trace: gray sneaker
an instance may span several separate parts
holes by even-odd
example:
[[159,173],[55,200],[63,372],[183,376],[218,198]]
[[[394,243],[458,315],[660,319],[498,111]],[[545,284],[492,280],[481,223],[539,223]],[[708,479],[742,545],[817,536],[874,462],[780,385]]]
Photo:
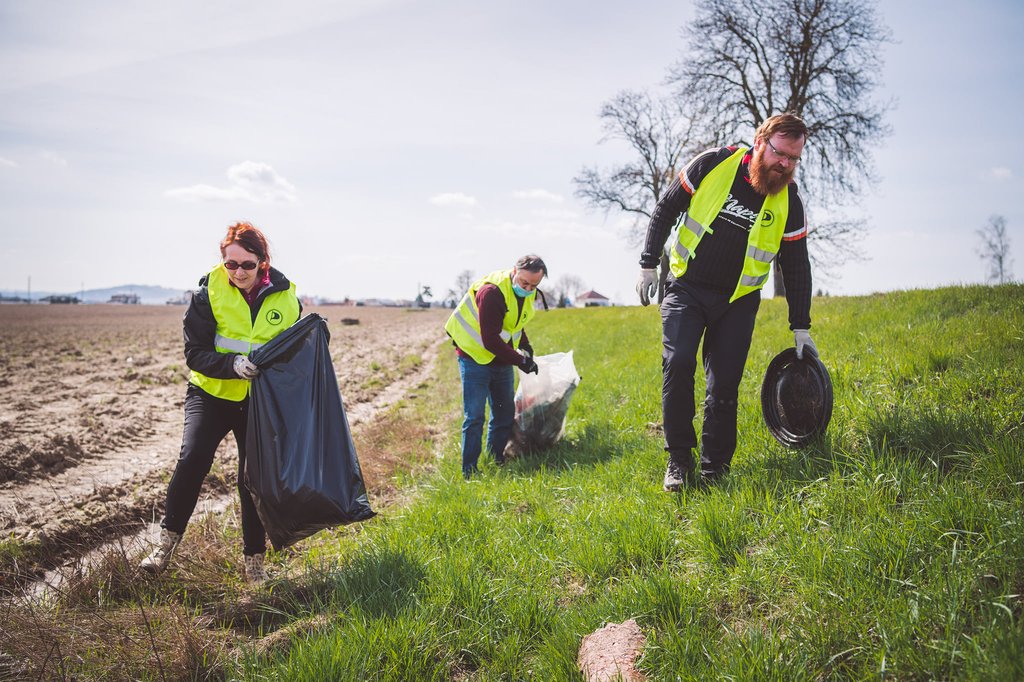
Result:
[[159,574],[166,568],[175,550],[182,538],[182,534],[171,531],[161,528],[159,539],[157,546],[148,556],[144,558],[140,564],[140,569],[152,574]]
[[260,585],[268,579],[264,564],[264,554],[261,553],[243,557],[245,577],[248,582],[255,585]]
[[670,457],[668,463],[663,482],[663,488],[665,492],[678,492],[686,485],[692,474],[692,467],[686,467],[675,459]]

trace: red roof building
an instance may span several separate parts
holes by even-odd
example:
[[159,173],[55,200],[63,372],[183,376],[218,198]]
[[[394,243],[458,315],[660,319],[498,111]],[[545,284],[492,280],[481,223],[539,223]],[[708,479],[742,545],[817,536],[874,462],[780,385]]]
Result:
[[577,295],[574,300],[574,307],[580,307],[611,306],[611,300],[592,289]]

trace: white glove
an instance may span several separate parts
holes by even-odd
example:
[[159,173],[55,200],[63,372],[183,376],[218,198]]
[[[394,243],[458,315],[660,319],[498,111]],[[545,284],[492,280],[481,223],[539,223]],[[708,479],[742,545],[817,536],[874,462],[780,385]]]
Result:
[[653,268],[643,268],[639,279],[636,286],[636,290],[639,295],[640,301],[643,306],[649,305],[651,299],[655,297],[657,292],[658,280],[657,270]]
[[805,348],[815,357],[819,356],[817,349],[810,335],[808,330],[797,329],[793,331],[797,357],[802,360]]
[[240,379],[250,380],[259,375],[259,368],[249,360],[248,356],[242,355],[237,355],[233,362],[233,370]]

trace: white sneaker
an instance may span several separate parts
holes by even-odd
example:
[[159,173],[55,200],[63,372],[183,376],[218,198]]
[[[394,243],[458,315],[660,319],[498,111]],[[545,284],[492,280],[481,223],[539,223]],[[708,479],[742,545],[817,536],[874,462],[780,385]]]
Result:
[[173,554],[175,549],[182,539],[182,534],[170,531],[161,527],[159,541],[156,547],[140,564],[140,569],[152,574],[159,574],[166,568]]
[[264,553],[243,557],[245,574],[246,580],[252,584],[259,585],[265,582],[268,577],[264,565]]

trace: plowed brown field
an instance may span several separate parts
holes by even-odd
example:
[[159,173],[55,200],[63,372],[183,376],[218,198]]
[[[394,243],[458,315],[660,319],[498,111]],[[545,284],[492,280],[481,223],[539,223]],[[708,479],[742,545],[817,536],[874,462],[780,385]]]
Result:
[[[188,373],[184,363],[181,323],[183,306],[51,305],[0,305],[0,530],[4,537],[37,541],[53,549],[55,562],[66,546],[84,550],[82,537],[102,538],[158,518],[166,484],[180,449],[183,401]],[[444,337],[445,311],[333,306],[307,310],[326,317],[331,333],[330,349],[349,418],[358,437],[360,426],[372,420],[381,408],[424,379]],[[387,486],[388,466],[360,458],[371,495]],[[211,475],[203,494],[222,495],[233,488],[233,477]],[[231,473],[235,452],[230,436],[217,455],[222,470]]]

